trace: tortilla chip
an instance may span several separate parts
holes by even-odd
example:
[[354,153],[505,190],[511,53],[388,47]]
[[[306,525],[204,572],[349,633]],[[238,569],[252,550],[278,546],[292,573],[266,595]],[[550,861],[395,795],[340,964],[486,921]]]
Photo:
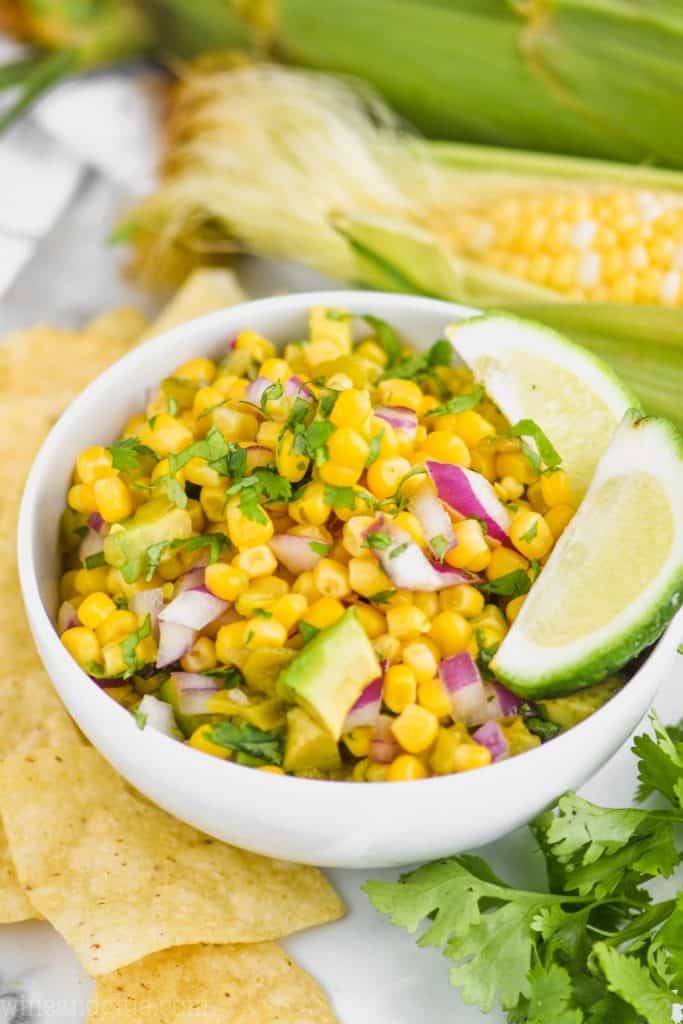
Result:
[[71,743],[84,743],[82,736],[65,709],[45,672],[35,665],[27,669],[20,666],[0,671],[0,758],[4,758],[15,752],[25,754],[42,747],[61,748]]
[[0,827],[0,923],[7,924],[35,918],[39,916],[32,906],[18,880],[4,831]]
[[210,839],[154,806],[130,788],[92,748],[73,745],[58,752],[48,749],[7,757],[0,770],[2,815],[18,877],[33,903],[70,944],[89,974],[102,975],[164,948],[198,942],[259,942],[339,918],[343,909],[340,901],[320,871],[251,854]]
[[234,274],[230,270],[215,268],[200,268],[190,273],[180,289],[144,333],[143,340],[162,333],[178,325],[205,314],[239,304],[247,298]]
[[152,955],[137,963],[98,980],[87,1024],[233,1024],[335,1024],[337,1019],[319,985],[275,943],[259,943],[250,945],[194,946],[179,947]]

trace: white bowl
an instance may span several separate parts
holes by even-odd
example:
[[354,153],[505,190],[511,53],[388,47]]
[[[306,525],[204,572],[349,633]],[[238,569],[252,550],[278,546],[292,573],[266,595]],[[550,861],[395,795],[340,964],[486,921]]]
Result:
[[247,327],[279,342],[304,336],[309,306],[322,303],[376,315],[398,326],[419,350],[440,337],[446,324],[473,311],[436,300],[370,292],[334,292],[292,295],[253,302],[202,317],[141,345],[100,376],[68,408],[41,448],[26,485],[19,521],[19,562],[22,588],[31,628],[43,662],[69,712],[95,747],[131,784],[170,813],[213,836],[263,854],[325,866],[365,868],[405,864],[462,851],[491,841],[527,822],[566,790],[579,787],[614,754],[645,714],[673,659],[681,624],[672,626],[622,692],[586,721],[540,748],[482,770],[402,784],[360,784],[307,780],[269,774],[217,760],[151,730],[140,731],[131,716],[104,693],[80,669],[61,644],[53,626],[59,568],[57,552],[58,525],[76,455],[87,445],[112,442],[125,422],[144,405],[144,393],[182,361],[204,354],[219,355],[225,351],[225,341]]

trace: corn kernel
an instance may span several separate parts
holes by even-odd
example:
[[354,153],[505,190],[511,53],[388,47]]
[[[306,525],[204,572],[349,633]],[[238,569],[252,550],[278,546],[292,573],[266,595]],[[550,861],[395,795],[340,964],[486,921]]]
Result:
[[370,598],[379,593],[394,589],[389,577],[384,573],[376,559],[370,555],[351,558],[348,569],[351,588],[363,597]]
[[369,766],[369,761],[367,757],[361,760],[354,765],[351,776],[352,780],[356,782],[361,782],[366,781],[366,773]]
[[219,431],[226,441],[236,442],[241,441],[249,442],[255,440],[259,426],[259,421],[256,416],[225,405],[221,405],[214,409],[210,416],[212,425]]
[[450,611],[444,611],[435,617],[431,624],[430,631],[430,636],[437,645],[443,658],[465,651],[472,635],[473,630],[472,623],[456,612]]
[[412,603],[426,615],[428,619],[432,619],[439,611],[439,598],[437,594],[433,592],[427,592],[417,591],[412,594]]
[[397,527],[404,530],[409,535],[411,539],[421,547],[425,547],[426,543],[420,520],[412,513],[403,509],[395,518],[394,522]]
[[383,701],[390,710],[398,714],[408,705],[415,703],[417,692],[417,681],[414,673],[406,664],[401,663],[390,666],[385,675],[383,690]]
[[457,725],[452,727],[440,729],[430,760],[430,766],[435,775],[444,775],[454,773],[456,769],[456,761],[455,752],[468,740],[467,731],[463,728]]
[[555,541],[560,537],[564,530],[575,514],[575,510],[569,505],[556,505],[551,507],[544,517],[546,523]]
[[436,674],[438,667],[438,659],[431,645],[423,639],[407,643],[403,649],[403,659],[405,663],[413,672],[419,684],[431,680]]
[[467,410],[455,414],[455,431],[469,448],[475,448],[487,437],[496,436],[496,427],[475,410]]
[[171,556],[173,557],[163,558],[158,567],[157,571],[159,575],[163,580],[170,581],[177,580],[185,571],[185,567],[182,560],[179,556]]
[[235,566],[220,562],[217,562],[205,568],[205,585],[210,592],[222,600],[233,601],[249,587],[249,577],[245,571]]
[[273,451],[277,448],[282,430],[282,423],[277,421],[270,420],[266,420],[260,424],[256,438],[258,444],[268,448]]
[[291,368],[285,360],[271,357],[263,361],[259,371],[259,376],[266,378],[271,381],[283,383],[291,376]]
[[[123,673],[128,667],[124,657],[121,642],[116,641],[103,646],[101,650],[100,658],[105,676],[114,677]],[[122,638],[127,640],[127,637]]]
[[272,617],[266,618],[255,616],[247,621],[247,627],[245,637],[245,644],[251,649],[266,647],[282,647],[287,640],[287,630],[283,624]]
[[93,446],[80,453],[76,461],[76,472],[79,482],[92,485],[98,479],[109,477],[115,475],[117,471],[113,469],[113,462],[111,453],[102,446]]
[[370,516],[354,516],[345,523],[342,536],[344,546],[351,556],[358,557],[363,555],[367,530],[375,520]]
[[522,484],[527,485],[534,483],[538,475],[531,462],[520,450],[512,452],[504,452],[496,456],[495,463],[496,476],[500,479],[511,476]]
[[504,501],[514,501],[521,497],[524,491],[524,485],[512,476],[507,476],[495,485],[498,495]]
[[392,378],[380,382],[378,389],[381,403],[385,405],[407,407],[418,414],[422,406],[423,393],[419,386],[413,381]]
[[217,663],[216,650],[214,641],[210,638],[206,636],[200,636],[195,641],[191,648],[180,660],[181,666],[185,672],[199,673],[207,671],[216,667]]
[[496,454],[489,444],[485,444],[471,452],[471,469],[479,473],[491,482],[495,480],[497,476],[496,469]]
[[116,608],[114,601],[105,593],[101,591],[97,591],[88,595],[79,606],[78,611],[78,618],[83,625],[93,630],[100,626]]
[[319,475],[324,482],[336,486],[350,486],[356,484],[364,469],[368,458],[369,450],[368,443],[359,431],[349,427],[340,427],[335,430],[328,440],[327,445],[330,460],[318,467]]
[[522,509],[515,514],[510,527],[510,538],[514,545],[525,557],[539,559],[543,558],[550,550],[553,544],[553,535],[548,525],[539,513]]
[[414,605],[404,605],[396,607],[390,607],[386,614],[387,627],[390,634],[398,637],[403,640],[415,640],[421,635],[427,633],[430,628],[430,621],[423,611]]
[[457,544],[445,556],[446,563],[455,568],[467,569],[474,572],[478,572],[484,570],[490,562],[491,552],[488,546],[480,523],[474,519],[465,519],[454,524],[454,531]]
[[102,647],[120,641],[138,628],[138,620],[134,613],[125,609],[115,609],[96,630],[98,640]]
[[369,605],[359,603],[356,607],[356,617],[365,630],[366,633],[371,640],[375,639],[383,634],[387,628],[385,616],[377,609]]
[[378,458],[367,471],[367,484],[369,489],[376,498],[383,499],[392,496],[403,479],[413,468],[408,460],[400,455],[389,458]]
[[68,490],[67,502],[69,507],[84,514],[90,514],[96,511],[97,509],[93,488],[89,485],[85,484],[75,484]]
[[452,712],[451,700],[444,684],[437,676],[422,681],[418,684],[417,695],[417,701],[420,706],[430,711],[439,719],[448,718]]
[[455,771],[457,772],[473,770],[484,767],[490,764],[492,760],[492,755],[487,747],[474,743],[466,743],[457,747],[453,755]]
[[321,558],[313,570],[313,579],[315,587],[323,597],[343,598],[350,593],[349,575],[346,566],[340,564],[329,558]]
[[401,642],[398,637],[385,633],[374,639],[373,647],[379,659],[390,664],[395,663],[399,658],[401,654]]
[[248,517],[241,511],[239,495],[235,495],[228,503],[227,510],[227,521],[229,537],[233,544],[239,549],[249,548],[266,545],[273,535],[274,531],[273,523],[268,514],[261,506],[257,506],[260,522]]
[[507,602],[505,610],[506,617],[510,623],[513,623],[517,617],[523,605],[527,595],[520,595]]
[[130,491],[124,481],[117,477],[98,478],[92,486],[98,513],[108,523],[114,523],[128,518],[133,513],[133,503]]
[[108,567],[99,567],[92,569],[82,569],[77,571],[73,581],[74,588],[78,594],[85,596],[100,591],[106,591],[107,587],[108,571]]
[[291,593],[282,596],[275,601],[272,608],[272,613],[275,619],[281,623],[287,631],[291,630],[298,622],[304,614],[308,606],[307,598],[303,594]]
[[369,392],[351,387],[342,392],[337,398],[329,417],[330,422],[337,427],[358,428],[360,424],[364,423],[372,410]]
[[370,750],[370,742],[372,730],[370,726],[362,726],[351,730],[343,734],[342,739],[347,748],[354,757],[361,758],[367,758]]
[[235,608],[239,614],[249,617],[257,613],[259,609],[271,612],[276,601],[281,597],[287,594],[289,588],[287,582],[278,577],[270,575],[260,577],[251,582],[249,588],[238,596],[235,602]]
[[96,634],[92,629],[81,626],[77,626],[66,630],[61,636],[61,641],[69,653],[82,667],[86,667],[90,662],[98,662],[101,653],[100,646]]
[[529,561],[517,552],[507,547],[499,546],[492,552],[490,562],[486,569],[486,575],[490,582],[494,580],[518,570],[526,571],[529,566]]
[[398,755],[388,767],[385,777],[386,782],[412,781],[425,778],[427,777],[427,771],[423,763],[415,756],[408,754]]
[[464,441],[457,435],[445,430],[439,429],[429,433],[422,446],[422,450],[430,457],[445,462],[462,466],[468,468],[471,463],[470,451]]
[[215,378],[217,371],[216,364],[210,359],[206,357],[198,357],[186,362],[176,369],[172,376],[185,380],[201,383],[210,383]]
[[368,762],[364,774],[366,782],[385,782],[388,769],[387,764]]
[[188,742],[190,746],[202,752],[221,759],[226,759],[230,757],[231,753],[230,749],[221,745],[214,743],[210,738],[213,726],[207,723],[198,727],[192,734]]
[[320,599],[321,596],[314,584],[312,571],[306,571],[299,575],[292,585],[292,592],[304,595],[310,604]]
[[322,597],[311,605],[301,617],[301,621],[306,622],[319,630],[323,629],[337,621],[344,613],[345,609],[339,600],[331,597]]
[[302,494],[295,502],[291,502],[288,507],[289,513],[295,521],[302,524],[323,525],[328,519],[332,511],[331,507],[325,500],[325,484],[319,481],[314,481],[306,486]]
[[170,454],[179,452],[191,444],[194,439],[193,432],[178,419],[165,412],[161,412],[150,420],[140,432],[140,440],[162,458],[166,457]]
[[371,340],[367,340],[360,343],[355,350],[355,354],[364,359],[376,364],[381,367],[385,366],[387,362],[387,355],[380,345]]
[[251,330],[242,330],[237,336],[234,347],[239,350],[242,349],[248,352],[257,362],[261,363],[267,359],[272,357],[276,354],[274,345],[264,337]]
[[233,564],[237,569],[243,571],[251,579],[272,574],[277,568],[277,559],[267,544],[262,544],[241,550],[234,560]]
[[[458,613],[467,619],[473,618],[481,613],[484,607],[484,598],[480,591],[468,584],[460,584],[442,590],[439,595],[439,606],[442,611],[452,611]],[[487,570],[487,574],[490,568],[491,561]]]
[[310,458],[304,454],[295,450],[295,434],[287,429],[282,435],[276,449],[276,467],[279,474],[289,481],[295,483],[300,481],[306,473],[310,465]]
[[395,738],[403,749],[409,753],[416,754],[426,750],[430,747],[437,737],[439,729],[438,719],[432,712],[414,703],[411,703],[404,707],[400,714],[391,724],[391,730]]
[[[217,471],[208,465],[207,461],[201,458],[194,457],[184,466],[182,472],[186,480],[195,485],[201,487],[219,488],[221,483],[221,478]],[[223,489],[223,495],[225,495],[225,489]]]

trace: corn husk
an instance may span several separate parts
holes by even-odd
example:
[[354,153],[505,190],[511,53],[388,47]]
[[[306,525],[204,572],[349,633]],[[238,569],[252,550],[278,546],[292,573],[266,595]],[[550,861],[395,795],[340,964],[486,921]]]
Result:
[[[298,260],[334,277],[379,288],[427,294],[482,307],[533,308],[537,319],[563,326],[617,363],[620,352],[625,373],[641,377],[652,411],[673,412],[672,386],[683,386],[683,311],[640,308],[636,318],[628,307],[577,305],[570,323],[563,295],[477,261],[457,249],[457,225],[472,204],[491,203],[500,192],[537,195],[545,189],[622,188],[646,189],[683,203],[683,174],[573,158],[548,157],[460,145],[428,144],[417,139],[373,96],[339,79],[267,65],[250,65],[227,70],[215,67],[188,72],[172,106],[168,151],[160,189],[131,214],[120,234],[134,242],[138,268],[152,277],[186,270],[188,263],[220,261],[241,248],[272,257]],[[647,339],[650,318],[657,336],[665,351]],[[663,365],[661,396],[656,385]],[[612,341],[611,316],[619,344]]]

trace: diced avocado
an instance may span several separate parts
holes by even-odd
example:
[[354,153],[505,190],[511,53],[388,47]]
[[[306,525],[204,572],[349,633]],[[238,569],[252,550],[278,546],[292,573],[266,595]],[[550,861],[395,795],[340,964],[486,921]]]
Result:
[[205,723],[213,720],[215,716],[204,714],[187,715],[180,712],[180,699],[176,684],[172,675],[160,686],[158,693],[159,697],[171,706],[177,723],[184,736],[189,738],[197,727]]
[[365,631],[357,619],[354,608],[350,608],[334,624],[320,631],[300,652],[280,676],[277,683],[277,693],[285,699],[299,704],[326,728],[335,741],[339,741],[346,716],[366,685],[381,674],[380,666],[374,650]]
[[292,708],[287,714],[287,734],[283,765],[286,772],[304,773],[314,771],[325,772],[338,770],[342,765],[337,744],[328,731],[312,718],[301,708]]
[[606,703],[622,687],[622,679],[617,676],[611,676],[598,684],[565,697],[535,701],[544,718],[566,729],[570,728],[582,721]]
[[274,694],[277,680],[283,670],[296,656],[296,651],[286,647],[276,648],[263,647],[250,652],[244,661],[242,671],[245,681],[251,689],[270,695]]
[[124,576],[128,582],[133,582],[144,573],[146,565],[146,552],[149,547],[160,542],[189,538],[192,534],[192,521],[189,513],[165,499],[156,499],[140,506],[133,516],[114,527],[104,540],[104,553],[106,562],[112,567],[124,569]]

